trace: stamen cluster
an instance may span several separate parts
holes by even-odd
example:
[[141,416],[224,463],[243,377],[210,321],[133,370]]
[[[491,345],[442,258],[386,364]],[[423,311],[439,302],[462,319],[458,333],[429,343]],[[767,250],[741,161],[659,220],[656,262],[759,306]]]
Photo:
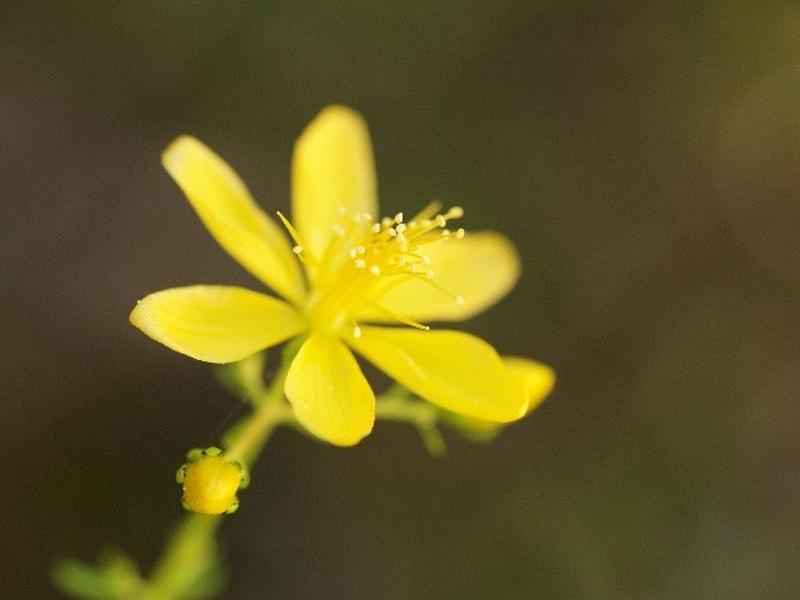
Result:
[[378,221],[368,213],[352,213],[340,208],[341,221],[333,226],[333,235],[321,258],[312,255],[292,225],[279,213],[280,217],[295,241],[293,251],[301,261],[314,270],[313,291],[308,310],[317,317],[337,324],[344,319],[350,321],[354,337],[360,337],[361,329],[353,318],[359,307],[368,306],[406,325],[425,330],[429,327],[397,313],[380,304],[380,298],[392,288],[412,278],[423,280],[453,298],[456,303],[464,304],[464,298],[445,289],[436,281],[431,258],[426,252],[426,246],[465,237],[464,228],[449,229],[448,222],[463,217],[463,209],[457,205],[444,212],[440,212],[440,203],[432,203],[407,223],[401,211],[393,217],[385,217]]

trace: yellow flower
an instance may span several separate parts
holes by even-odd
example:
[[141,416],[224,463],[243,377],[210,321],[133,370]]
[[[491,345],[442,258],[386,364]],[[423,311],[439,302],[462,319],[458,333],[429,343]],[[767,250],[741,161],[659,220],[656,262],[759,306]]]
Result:
[[[465,235],[463,228],[451,229],[450,222],[463,214],[458,206],[442,213],[435,202],[409,220],[402,213],[378,219],[377,189],[368,130],[362,116],[343,106],[332,106],[323,110],[303,132],[294,149],[292,172],[292,223],[279,214],[295,244],[291,246],[278,224],[259,209],[232,168],[198,140],[184,135],[167,147],[161,160],[214,238],[239,263],[284,299],[279,299],[238,287],[202,285],[168,289],[143,298],[131,313],[131,322],[152,338],[183,354],[212,363],[232,362],[301,334],[308,336],[289,368],[284,389],[299,422],[316,436],[338,445],[354,445],[371,431],[375,416],[375,396],[350,349],[355,351],[417,395],[448,410],[471,417],[505,423],[525,416],[529,403],[525,386],[488,343],[465,333],[448,330],[430,330],[422,321],[461,321],[485,309],[505,295],[517,281],[519,266],[514,247],[500,234],[487,232]],[[386,327],[379,324],[402,324],[409,327]]]

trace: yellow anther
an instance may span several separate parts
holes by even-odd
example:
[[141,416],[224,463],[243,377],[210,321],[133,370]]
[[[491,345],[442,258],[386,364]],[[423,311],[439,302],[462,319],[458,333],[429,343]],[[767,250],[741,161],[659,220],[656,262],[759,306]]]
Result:
[[458,228],[455,234],[456,239],[463,239],[465,236],[465,232],[464,228]]
[[457,219],[463,217],[464,211],[462,207],[458,206],[452,206],[448,211],[445,216],[449,219]]
[[303,246],[298,244],[293,247],[292,250],[294,254],[300,254],[304,251],[304,247]]
[[379,276],[381,274],[381,270],[379,266],[377,265],[372,265],[369,270],[371,274],[375,276]]

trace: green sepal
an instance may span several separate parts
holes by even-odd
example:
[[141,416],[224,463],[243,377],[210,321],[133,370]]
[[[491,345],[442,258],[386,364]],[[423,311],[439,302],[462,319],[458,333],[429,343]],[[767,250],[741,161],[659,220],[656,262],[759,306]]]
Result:
[[238,362],[215,366],[214,373],[217,379],[224,388],[233,394],[240,397],[253,404],[257,404],[263,396],[265,391],[263,376],[266,360],[266,352],[258,352]]
[[504,424],[496,423],[468,417],[446,410],[440,409],[440,420],[464,438],[470,441],[480,443],[487,443],[496,439],[504,428]]

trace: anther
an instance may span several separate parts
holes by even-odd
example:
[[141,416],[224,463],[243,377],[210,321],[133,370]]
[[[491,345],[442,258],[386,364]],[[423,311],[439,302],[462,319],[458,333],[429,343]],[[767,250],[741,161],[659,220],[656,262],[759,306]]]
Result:
[[464,211],[462,207],[458,206],[452,206],[446,214],[446,218],[452,218],[457,219],[463,217]]
[[438,214],[435,219],[436,221],[436,225],[439,227],[445,227],[447,219],[444,215]]
[[379,233],[381,230],[381,224],[379,223],[375,223],[371,226],[371,230],[375,233]]
[[401,212],[399,212],[395,215],[394,220],[395,222],[399,224],[401,224],[403,221],[403,213]]
[[360,259],[356,259],[354,264],[356,268],[360,269],[364,269],[366,266],[366,261],[363,259],[358,258]]
[[463,239],[465,236],[465,232],[464,228],[460,228],[456,231],[455,235],[456,239]]
[[372,265],[369,270],[371,274],[377,277],[381,274],[381,270],[379,266],[377,265]]
[[304,247],[302,245],[298,244],[293,247],[292,250],[294,254],[299,255],[304,251]]
[[407,228],[407,227],[404,223],[400,223],[396,226],[396,230],[401,233],[405,232]]
[[362,332],[361,328],[357,325],[355,325],[353,329],[353,335],[355,338],[359,338],[362,336]]

